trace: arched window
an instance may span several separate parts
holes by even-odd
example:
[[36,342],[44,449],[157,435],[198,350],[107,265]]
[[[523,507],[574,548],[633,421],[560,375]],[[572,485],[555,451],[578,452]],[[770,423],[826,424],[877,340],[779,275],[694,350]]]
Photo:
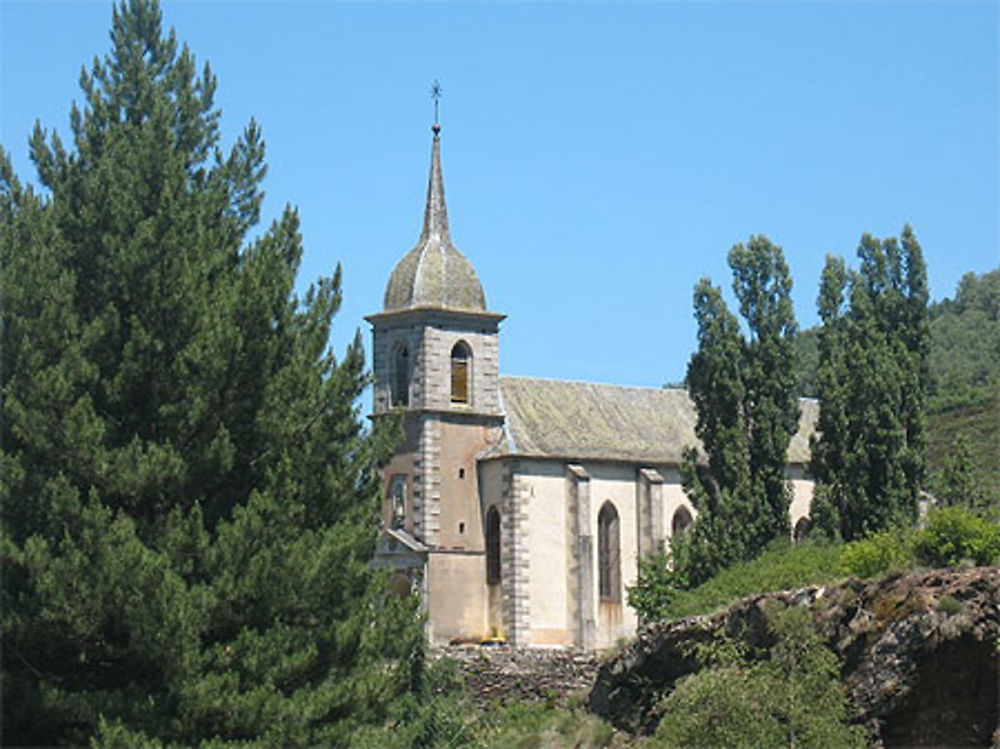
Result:
[[463,341],[459,341],[453,348],[451,354],[451,402],[466,404],[470,402],[470,388],[472,355],[469,346]]
[[486,516],[486,532],[485,536],[486,554],[486,576],[488,585],[497,585],[501,580],[501,538],[500,515],[496,507],[490,507]]
[[400,344],[395,349],[393,359],[393,366],[391,376],[391,406],[408,406],[409,396],[410,366],[408,347],[404,344]]
[[793,533],[793,536],[795,543],[800,543],[804,541],[808,538],[811,528],[811,520],[807,517],[802,517],[796,522]]
[[405,524],[407,509],[407,478],[405,474],[393,474],[390,486],[390,495],[392,512],[391,523],[391,528],[402,528]]
[[674,514],[672,521],[672,536],[677,536],[687,531],[691,525],[693,521],[691,514],[686,507],[680,507]]
[[620,569],[620,526],[618,514],[612,502],[605,502],[598,515],[598,556],[599,578],[599,596],[602,601],[617,602],[621,600]]

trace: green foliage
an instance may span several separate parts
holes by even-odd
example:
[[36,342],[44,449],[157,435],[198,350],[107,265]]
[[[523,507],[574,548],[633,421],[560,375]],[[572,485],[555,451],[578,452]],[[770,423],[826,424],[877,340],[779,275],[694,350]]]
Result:
[[[996,446],[1000,441],[1000,321],[997,310],[1000,291],[1000,269],[979,276],[968,272],[958,286],[954,296],[929,306],[930,346],[928,357],[928,466],[932,470],[931,489],[939,497],[948,490],[943,470],[956,456],[958,438],[965,439],[978,501],[983,504],[1000,506],[1000,461],[995,460]],[[798,391],[801,396],[817,396],[820,327],[801,331],[798,340]],[[815,510],[812,515],[814,529],[817,525]],[[839,517],[834,524],[839,529]]]
[[971,272],[964,275],[957,288],[953,299],[946,299],[930,307],[930,327],[932,338],[929,364],[931,373],[930,392],[931,409],[938,411],[970,406],[994,399],[1000,391],[1000,268],[978,276]]
[[[1000,442],[1000,394],[978,404],[948,410],[932,412],[929,417],[930,432],[929,463],[932,470],[931,491],[943,501],[959,500],[968,504],[969,494],[963,499],[954,496],[954,485],[948,486],[956,477],[947,474],[957,469],[958,475],[972,484],[971,503],[978,510],[996,513],[1000,508],[1000,463],[997,459],[997,446]],[[968,473],[964,464],[967,460],[969,464]],[[952,500],[944,499],[950,493]]]
[[507,706],[494,716],[490,729],[484,734],[482,746],[492,749],[601,749],[611,746],[615,735],[611,726],[595,716],[577,707],[558,709],[544,703],[515,703]]
[[913,564],[913,534],[911,530],[896,528],[873,534],[867,538],[849,543],[844,546],[841,553],[841,565],[847,573],[863,578],[872,578],[886,573],[904,570]]
[[663,555],[652,556],[641,561],[638,583],[627,590],[629,603],[645,620],[661,620],[711,612],[752,594],[832,582],[843,577],[846,573],[841,563],[841,546],[833,543],[809,542],[794,545],[782,539],[773,543],[756,559],[731,566],[692,590],[678,582]]
[[936,607],[937,610],[950,616],[959,615],[964,609],[964,605],[957,599],[950,595],[946,594],[939,599]]
[[654,621],[669,618],[678,598],[686,587],[679,578],[671,559],[671,555],[662,552],[648,555],[639,559],[638,579],[635,585],[627,588],[627,602],[645,621]]
[[820,497],[823,511],[833,522],[833,530],[847,542],[897,524],[911,523],[916,519],[918,495],[925,477],[927,359],[930,339],[927,318],[927,281],[922,252],[910,227],[905,225],[900,240],[893,238],[880,241],[865,233],[858,248],[861,269],[849,272],[841,259],[829,257],[820,282],[819,311],[823,323],[819,333],[820,362],[815,379],[821,406],[817,434],[812,440],[811,472],[822,489]]
[[799,397],[813,398],[817,396],[817,384],[816,380],[820,357],[819,350],[819,330],[816,326],[801,331],[796,340],[797,353],[796,358],[797,371],[796,369],[797,384],[796,391]]
[[894,528],[874,534],[864,539],[844,545],[841,555],[841,565],[846,572],[864,578],[876,577],[883,574],[897,572],[918,566],[945,567],[968,563],[984,566],[996,563],[1000,557],[1000,525],[978,515],[963,507],[945,507],[929,511],[925,528],[919,530]]
[[252,121],[226,155],[220,147],[213,75],[161,28],[159,6],[148,0],[132,0],[114,8],[111,52],[82,75],[83,109],[72,108],[72,147],[37,127],[30,148],[46,198],[22,187],[0,151],[0,280],[2,284],[2,527],[3,735],[7,745],[101,745],[348,745],[360,726],[383,725],[396,701],[420,687],[423,633],[412,602],[390,596],[386,577],[369,569],[380,490],[378,472],[398,435],[387,428],[364,431],[354,404],[368,382],[359,338],[338,359],[327,348],[331,321],[340,304],[340,272],[318,281],[299,299],[293,291],[303,247],[293,208],[251,241],[263,193],[264,147],[259,128]]
[[[1000,389],[1000,303],[1000,268],[980,275],[970,272],[965,274],[957,286],[954,298],[946,298],[929,306],[928,311],[931,338],[929,356],[928,408],[931,413],[976,406],[995,399]],[[817,347],[819,328],[811,328],[801,332],[797,342],[799,395],[809,397],[816,396],[816,381],[819,359]]]
[[612,727],[584,709],[580,701],[561,706],[552,701],[513,700],[505,704],[496,703],[484,709],[473,703],[447,659],[428,666],[427,687],[393,704],[385,725],[363,727],[353,737],[351,746],[357,749],[530,749],[599,749],[610,745],[614,736]]
[[937,567],[954,566],[968,562],[980,566],[996,564],[1000,559],[1000,524],[976,515],[962,507],[947,507],[931,511],[928,516],[926,527],[917,533],[914,543],[915,558],[922,564]]
[[720,290],[703,278],[695,288],[694,305],[699,345],[689,364],[686,380],[698,414],[696,431],[708,460],[704,464],[695,448],[688,449],[681,471],[685,490],[699,512],[682,557],[675,554],[675,562],[691,584],[701,582],[726,565],[755,556],[769,541],[788,534],[789,488],[784,475],[788,443],[798,427],[799,408],[795,392],[794,342],[797,330],[790,297],[792,281],[780,248],[759,235],[733,247],[729,255],[734,291],[749,334],[744,337],[736,318],[728,311]]
[[652,747],[864,746],[864,734],[859,728],[848,725],[848,706],[839,681],[839,664],[836,657],[823,643],[812,623],[808,610],[794,607],[769,613],[769,623],[776,640],[766,660],[755,662],[734,658],[727,663],[708,662],[702,670],[680,680],[661,708],[663,716],[651,743]]
[[952,454],[936,478],[937,492],[936,497],[943,506],[965,506],[975,510],[984,510],[987,504],[986,494],[977,477],[972,459],[970,442],[966,434],[959,434],[955,441]]

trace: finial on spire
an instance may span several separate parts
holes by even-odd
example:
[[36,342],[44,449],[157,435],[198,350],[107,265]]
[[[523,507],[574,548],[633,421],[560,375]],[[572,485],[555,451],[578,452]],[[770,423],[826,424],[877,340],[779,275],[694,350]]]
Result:
[[435,78],[430,89],[430,94],[434,104],[434,123],[432,127],[433,132],[437,135],[440,131],[441,128],[439,122],[439,101],[442,94],[443,90],[438,80]]

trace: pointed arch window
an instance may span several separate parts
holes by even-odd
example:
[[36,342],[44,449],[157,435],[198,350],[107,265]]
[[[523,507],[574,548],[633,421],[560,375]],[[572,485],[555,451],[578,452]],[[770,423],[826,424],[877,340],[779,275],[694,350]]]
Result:
[[485,539],[486,553],[486,570],[487,584],[492,585],[500,584],[501,579],[501,533],[500,514],[495,506],[487,510]]
[[405,523],[407,512],[407,478],[405,474],[393,474],[390,486],[391,514],[391,528],[403,528]]
[[394,349],[391,383],[391,399],[393,407],[404,407],[409,404],[410,363],[408,347],[401,343]]
[[470,393],[472,361],[472,354],[468,344],[460,340],[453,348],[451,352],[451,403],[468,404],[470,400]]
[[801,517],[794,526],[793,536],[795,543],[801,543],[808,539],[811,529],[811,519],[808,517]]
[[613,504],[609,501],[604,503],[598,515],[598,539],[599,595],[601,601],[610,602],[620,602],[621,598],[620,569],[620,523],[618,514]]
[[673,515],[672,524],[672,536],[677,536],[686,532],[693,523],[693,519],[689,510],[685,507],[679,507]]

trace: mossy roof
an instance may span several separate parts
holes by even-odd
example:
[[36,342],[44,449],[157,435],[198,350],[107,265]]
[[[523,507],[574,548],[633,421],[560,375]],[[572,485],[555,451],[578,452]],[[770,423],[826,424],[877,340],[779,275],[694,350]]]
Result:
[[[663,465],[679,465],[685,448],[699,443],[695,435],[696,415],[693,403],[685,390],[631,387],[583,382],[505,376],[500,378],[502,406],[506,418],[504,439],[488,457],[511,456],[555,458],[570,460],[601,460]],[[799,430],[790,443],[787,457],[791,464],[807,463],[809,457],[808,438],[815,428],[819,405],[813,400],[801,400],[802,413]]]

